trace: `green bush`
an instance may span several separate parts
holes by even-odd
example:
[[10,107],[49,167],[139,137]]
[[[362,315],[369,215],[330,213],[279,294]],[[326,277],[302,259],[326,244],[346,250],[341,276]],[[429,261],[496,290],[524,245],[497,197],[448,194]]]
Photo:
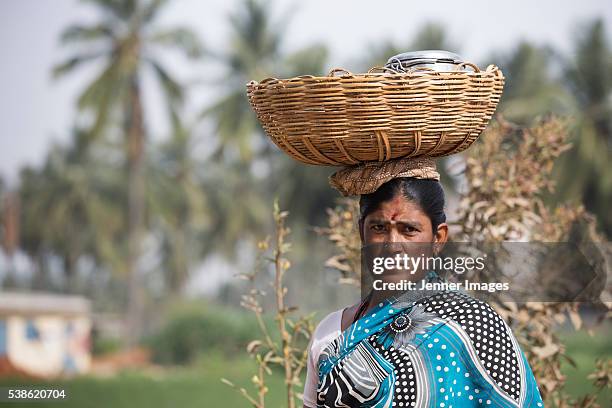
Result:
[[92,343],[92,354],[95,356],[99,356],[115,352],[121,349],[122,344],[120,339],[115,338],[103,337],[98,335],[94,335]]
[[151,349],[153,360],[161,364],[179,364],[192,363],[199,353],[214,351],[230,355],[243,351],[247,343],[259,334],[255,318],[247,312],[208,306],[204,306],[183,308],[171,314],[166,323],[160,330],[146,341],[146,345]]

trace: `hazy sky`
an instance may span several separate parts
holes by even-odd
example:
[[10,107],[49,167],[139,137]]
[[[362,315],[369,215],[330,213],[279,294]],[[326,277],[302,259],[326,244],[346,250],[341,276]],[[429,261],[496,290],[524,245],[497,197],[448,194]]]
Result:
[[[363,49],[375,46],[376,42],[386,38],[407,42],[422,24],[429,21],[436,21],[446,25],[452,41],[461,45],[460,54],[466,59],[476,61],[494,50],[509,50],[518,40],[525,39],[540,44],[549,44],[570,53],[577,24],[598,16],[605,19],[608,35],[612,35],[612,5],[606,0],[551,0],[498,2],[488,1],[385,1],[313,0],[300,2],[278,0],[272,3],[278,16],[295,6],[295,13],[287,32],[286,47],[290,49],[316,41],[325,41],[331,49],[330,66],[343,66],[359,57]],[[95,73],[95,69],[86,70],[69,79],[54,82],[50,75],[51,66],[69,53],[58,45],[59,33],[70,23],[95,21],[96,13],[86,3],[73,0],[6,0],[0,2],[0,51],[2,56],[0,84],[0,175],[14,184],[20,165],[41,163],[52,141],[66,141],[74,118],[74,102],[77,94]],[[160,21],[160,25],[184,24],[198,32],[204,42],[219,49],[226,43],[228,28],[225,23],[227,13],[240,6],[241,0],[175,0],[170,2]],[[171,69],[177,72],[182,79],[191,80],[206,76],[211,68],[204,64],[187,66],[183,60],[167,55],[165,59]],[[146,95],[147,112],[154,117],[150,122],[151,133],[158,135],[163,132],[165,122],[159,118],[159,95],[153,91]],[[204,86],[197,86],[191,101],[192,106],[202,103],[210,93]]]

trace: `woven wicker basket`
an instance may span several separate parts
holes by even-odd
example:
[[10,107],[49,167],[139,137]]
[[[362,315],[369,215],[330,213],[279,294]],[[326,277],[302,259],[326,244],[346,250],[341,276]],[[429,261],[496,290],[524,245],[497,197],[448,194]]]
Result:
[[268,78],[258,83],[254,81],[247,84],[248,97],[265,131],[278,147],[300,162],[318,165],[349,165],[370,161],[382,161],[401,157],[418,156],[438,157],[457,153],[469,147],[479,136],[494,113],[504,85],[504,77],[498,66],[490,65],[483,72],[472,63],[463,63],[457,71],[442,72],[419,68],[415,72],[397,73],[388,71],[357,74],[335,69],[326,77],[302,76],[286,79]]

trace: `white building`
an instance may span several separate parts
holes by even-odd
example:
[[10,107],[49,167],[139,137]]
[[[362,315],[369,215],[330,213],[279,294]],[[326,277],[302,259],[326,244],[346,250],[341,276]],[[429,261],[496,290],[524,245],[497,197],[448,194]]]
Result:
[[90,302],[83,297],[58,295],[45,293],[30,293],[0,292],[0,368],[0,374],[12,374],[11,371],[42,377],[86,373],[90,366],[91,356],[90,351],[91,347],[90,334],[91,329]]

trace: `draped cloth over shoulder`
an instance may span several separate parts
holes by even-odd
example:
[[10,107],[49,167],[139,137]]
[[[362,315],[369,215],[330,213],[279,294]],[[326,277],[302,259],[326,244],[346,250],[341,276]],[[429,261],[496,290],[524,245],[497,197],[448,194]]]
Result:
[[398,407],[441,408],[457,407],[470,408],[492,407],[501,408],[543,408],[543,402],[532,371],[524,354],[511,330],[495,310],[487,304],[459,291],[440,290],[418,295],[391,297],[376,305],[366,314],[330,341],[318,354],[318,360],[313,362],[318,377],[317,388],[305,388],[304,394],[306,406],[325,408],[369,407],[376,408]]
[[367,194],[372,193],[378,189],[382,184],[392,179],[402,177],[410,177],[420,179],[431,179],[439,181],[440,176],[436,169],[435,161],[428,157],[422,157],[414,158],[407,157],[380,162],[372,161],[344,168],[332,174],[329,178],[330,185],[338,190],[345,196]]

